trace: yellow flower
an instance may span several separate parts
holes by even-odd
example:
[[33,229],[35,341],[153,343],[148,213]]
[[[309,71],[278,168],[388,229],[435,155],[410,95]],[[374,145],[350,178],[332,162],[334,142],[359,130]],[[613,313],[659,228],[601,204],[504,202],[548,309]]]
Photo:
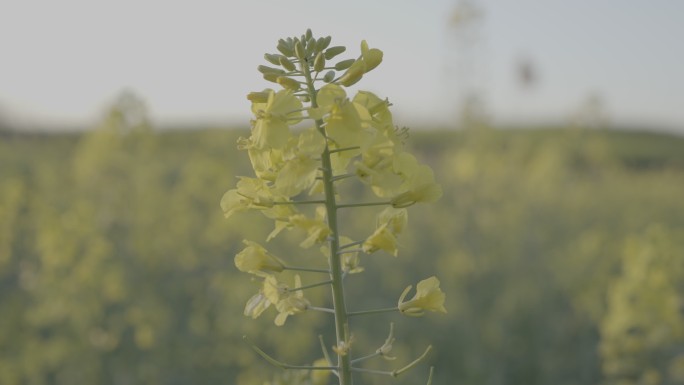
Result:
[[271,303],[261,290],[249,299],[244,310],[244,315],[249,316],[254,319],[260,316],[271,304]]
[[[364,268],[360,264],[360,260],[358,251],[353,252],[346,252],[341,255],[341,263],[343,272],[351,274],[363,272]],[[350,244],[355,242],[353,240],[345,236],[340,236],[339,241],[340,245]],[[330,252],[328,245],[324,245],[320,249],[324,256],[328,257]]]
[[302,115],[301,111],[302,107],[301,101],[289,90],[283,90],[276,92],[269,89],[263,91],[269,95],[266,103],[252,102],[252,110],[257,119],[253,122],[252,133],[252,138],[255,146],[259,149],[269,147],[279,149],[285,147],[290,136],[289,125],[298,123],[301,119]]
[[247,245],[243,250],[236,255],[234,261],[236,266],[240,271],[262,276],[264,276],[266,272],[280,272],[284,270],[284,263],[278,258],[270,253],[263,247],[259,244],[255,242],[247,240],[243,240],[243,243]]
[[405,209],[399,209],[391,207],[386,207],[382,212],[378,214],[377,221],[377,225],[379,226],[385,223],[387,223],[389,229],[392,233],[397,234],[401,233],[408,222],[408,211]]
[[303,248],[308,248],[315,244],[324,242],[331,233],[330,229],[325,221],[325,207],[319,206],[316,210],[316,217],[312,219],[302,214],[298,214],[290,217],[290,222],[293,226],[306,231],[308,235],[299,245]]
[[[311,381],[312,385],[324,385],[328,384],[328,379],[330,378],[331,372],[330,370],[311,370]],[[324,358],[320,358],[313,363],[313,366],[320,367],[324,367],[333,366]]]
[[[277,303],[275,304],[276,308],[279,312],[274,321],[277,326],[282,326],[285,322],[288,316],[296,314],[305,311],[310,305],[309,301],[304,296],[302,290],[290,290],[286,288],[285,292],[281,294]],[[295,277],[295,289],[301,288],[301,280],[298,274]]]
[[396,257],[398,255],[398,251],[396,238],[392,232],[388,227],[388,223],[384,223],[376,229],[374,233],[363,242],[362,249],[365,253],[372,253],[378,250],[383,250],[388,252]]
[[436,277],[433,276],[421,281],[417,284],[416,293],[412,299],[405,302],[403,301],[411,289],[411,284],[406,288],[400,297],[398,304],[399,311],[405,315],[414,316],[422,316],[426,310],[430,311],[447,312],[444,306],[445,295],[439,287],[440,283]]
[[243,211],[254,208],[259,209],[265,209],[273,206],[274,199],[278,198],[283,199],[281,196],[274,195],[270,187],[266,181],[260,179],[254,178],[241,177],[237,184],[237,189],[231,189],[224,194],[221,200],[220,205],[226,218],[230,217],[234,213]]
[[436,202],[442,195],[442,187],[434,181],[434,174],[432,170],[429,166],[419,164],[413,155],[406,153],[400,153],[394,160],[394,171],[404,179],[401,189],[404,191],[393,198],[391,202],[393,207],[398,208],[407,207],[420,202]]

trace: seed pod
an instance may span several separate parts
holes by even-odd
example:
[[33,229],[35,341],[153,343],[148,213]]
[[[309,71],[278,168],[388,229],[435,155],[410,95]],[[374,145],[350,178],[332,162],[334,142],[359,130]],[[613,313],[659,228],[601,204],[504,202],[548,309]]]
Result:
[[283,76],[279,76],[276,80],[276,82],[285,88],[288,89],[295,91],[299,90],[300,86],[300,83],[294,79]]
[[335,46],[328,48],[325,52],[325,59],[329,60],[338,55],[342,53],[346,50],[346,47],[342,46]]
[[279,62],[279,64],[287,70],[290,71],[294,71],[296,70],[296,66],[290,60],[283,56],[281,56]]
[[356,61],[355,59],[350,59],[346,60],[339,62],[335,65],[335,69],[339,71],[345,70],[352,66]]
[[325,59],[323,53],[324,52],[319,52],[316,56],[314,60],[314,65],[313,67],[315,72],[321,72],[325,67]]
[[283,70],[275,68],[262,65],[257,66],[257,70],[263,74],[277,74],[281,75],[285,73]]
[[327,36],[327,37],[317,39],[316,47],[318,51],[322,51],[326,49],[329,45],[331,41],[331,36]]
[[284,55],[287,57],[292,57],[293,55],[292,44],[288,41],[286,41],[282,39],[281,38],[278,42],[277,47],[278,51],[279,51]]
[[329,71],[324,75],[324,76],[322,80],[326,83],[330,83],[335,77],[335,71],[331,71],[333,70]]
[[284,56],[277,54],[270,54],[266,53],[265,55],[264,53],[264,58],[270,63],[276,65],[280,65],[279,59]]

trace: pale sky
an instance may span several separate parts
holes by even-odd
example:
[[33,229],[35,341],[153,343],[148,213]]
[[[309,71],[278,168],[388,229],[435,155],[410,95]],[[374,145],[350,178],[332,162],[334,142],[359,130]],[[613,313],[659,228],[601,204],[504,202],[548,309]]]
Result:
[[[147,0],[63,0],[59,1],[3,0],[0,12],[0,117],[27,124],[90,127],[122,90],[131,90],[146,101],[153,119],[157,124],[227,123],[248,125],[250,110],[245,94],[271,86],[256,70],[266,52],[274,52],[278,38],[300,35],[309,27],[318,36],[332,35],[334,45],[347,45],[349,58],[357,56],[361,39],[384,51],[384,62],[357,85],[391,100],[399,125],[453,124],[459,97],[465,89],[476,89],[487,114],[495,122],[565,122],[594,96],[602,100],[602,111],[613,125],[684,131],[684,1],[667,0],[471,0],[481,10],[481,17],[459,28],[449,24],[459,0],[350,0],[334,2],[321,0],[201,1]],[[522,65],[530,68],[533,81],[524,88],[518,75]]]

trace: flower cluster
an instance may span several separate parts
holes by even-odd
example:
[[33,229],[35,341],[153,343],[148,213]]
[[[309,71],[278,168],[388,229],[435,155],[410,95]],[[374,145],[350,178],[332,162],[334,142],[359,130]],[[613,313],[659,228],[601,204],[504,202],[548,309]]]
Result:
[[[234,257],[238,270],[254,275],[261,283],[258,293],[248,300],[243,314],[256,318],[273,305],[278,312],[274,323],[282,326],[288,317],[309,310],[321,310],[334,314],[338,332],[334,346],[339,358],[337,369],[341,384],[348,384],[351,371],[351,337],[344,302],[343,279],[348,274],[362,272],[360,253],[370,254],[380,250],[398,256],[397,238],[407,225],[408,207],[421,202],[434,202],[443,194],[429,166],[422,164],[403,147],[404,132],[395,126],[388,101],[368,91],[359,91],[349,97],[347,89],[380,64],[384,54],[363,41],[359,57],[331,62],[347,50],[341,46],[330,46],[331,38],[314,38],[310,30],[300,37],[281,39],[277,45],[278,53],[264,55],[270,65],[257,68],[265,79],[280,86],[279,90],[268,88],[248,95],[254,117],[251,123],[251,136],[238,139],[238,148],[247,152],[254,172],[254,177],[240,176],[236,186],[223,195],[220,204],[226,218],[243,211],[256,210],[274,221],[274,228],[268,236],[267,241],[290,229],[301,235],[300,246],[305,249],[317,245],[328,261],[327,268],[310,268],[294,267],[256,242],[245,240],[245,248]],[[385,205],[384,209],[377,214],[376,225],[364,239],[354,240],[340,234],[337,218],[337,210],[354,207]],[[444,311],[444,295],[439,289],[439,281],[434,277],[419,283],[416,297],[404,303],[405,291],[397,307],[390,310],[416,316],[427,310]],[[343,199],[335,186],[340,180],[355,180],[369,187],[378,200],[371,202],[337,202]],[[336,308],[330,309],[313,306],[304,295],[305,288],[330,285]],[[303,286],[298,274],[292,288],[278,280],[277,275],[285,270],[325,273],[330,279]],[[386,354],[391,346],[389,342],[379,351]]]

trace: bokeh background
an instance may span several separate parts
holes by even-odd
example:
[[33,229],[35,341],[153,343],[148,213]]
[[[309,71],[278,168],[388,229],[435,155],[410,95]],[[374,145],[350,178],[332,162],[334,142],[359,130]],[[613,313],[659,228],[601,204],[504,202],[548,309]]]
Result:
[[[437,204],[413,206],[398,258],[382,254],[363,257],[364,274],[350,277],[349,296],[360,309],[394,302],[405,286],[437,273],[447,297],[448,314],[405,319],[383,314],[353,321],[357,349],[374,349],[384,341],[389,321],[396,321],[396,361],[371,363],[388,369],[412,360],[430,343],[435,348],[427,363],[397,379],[360,376],[361,384],[425,383],[428,365],[436,365],[435,384],[684,384],[684,108],[684,53],[677,45],[684,33],[684,3],[661,1],[431,1],[317,2],[5,1],[0,16],[0,384],[302,384],[265,363],[241,340],[243,335],[286,362],[308,363],[320,357],[317,335],[331,332],[327,315],[301,314],[277,328],[269,312],[256,321],[242,317],[243,305],[259,286],[233,267],[233,255],[242,248],[241,240],[265,238],[273,226],[256,213],[225,221],[218,205],[222,193],[235,185],[235,175],[251,175],[248,157],[234,148],[237,137],[249,135],[249,92],[269,87],[256,70],[265,52],[274,52],[277,38],[300,35],[309,27],[317,36],[330,35],[354,57],[362,38],[385,52],[385,61],[356,86],[390,99],[397,124],[411,127],[408,144],[420,160],[431,165],[446,194]],[[346,226],[362,233],[376,212],[360,210],[345,218]],[[270,245],[281,255],[299,255],[296,237],[287,235]],[[324,306],[327,292],[311,291],[312,298]]]

